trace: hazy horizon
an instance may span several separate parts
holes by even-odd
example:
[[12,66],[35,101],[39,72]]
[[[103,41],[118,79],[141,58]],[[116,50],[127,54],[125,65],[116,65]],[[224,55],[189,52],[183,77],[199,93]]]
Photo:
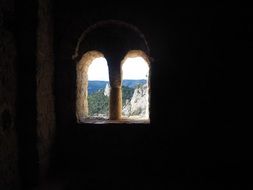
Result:
[[[109,80],[87,80],[90,81],[103,82],[109,82]],[[132,81],[141,80],[148,80],[146,79],[122,79],[122,81],[127,80],[134,80]]]

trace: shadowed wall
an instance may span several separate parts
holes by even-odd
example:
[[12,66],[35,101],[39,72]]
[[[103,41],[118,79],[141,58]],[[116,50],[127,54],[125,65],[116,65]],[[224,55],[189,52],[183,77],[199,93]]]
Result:
[[[50,6],[49,1],[16,1],[14,6],[11,1],[1,0],[0,13],[0,55],[1,65],[0,112],[1,116],[0,131],[0,189],[10,189],[20,180],[20,188],[31,189],[38,185],[41,171],[47,171],[53,181],[56,177],[66,189],[99,189],[103,188],[118,189],[160,189],[164,188],[180,189],[193,187],[203,189],[221,189],[232,187],[240,189],[252,189],[251,176],[252,165],[251,146],[251,134],[247,126],[242,123],[241,114],[247,116],[242,105],[248,105],[246,82],[237,77],[243,64],[252,62],[251,50],[252,26],[248,12],[236,4],[215,3],[207,6],[200,4],[163,3],[151,1],[144,4],[103,1],[66,1],[54,0]],[[72,58],[81,35],[90,26],[102,20],[111,20],[111,19],[124,21],[137,27],[144,34],[150,48],[150,54],[152,58],[152,76],[150,80],[152,88],[150,103],[151,109],[150,118],[152,124],[106,124],[102,125],[86,124],[76,124],[76,65]],[[93,39],[100,36],[98,44],[88,40],[87,46],[79,46],[84,51],[77,56],[81,56],[92,46],[96,51],[104,43],[109,44],[114,39],[118,40],[122,31],[113,29],[113,35],[105,36],[102,30],[94,35]],[[121,51],[116,48],[100,50],[110,62],[118,63],[125,55],[127,51]],[[118,43],[118,47],[129,50],[132,44],[144,48],[136,36],[135,40]]]

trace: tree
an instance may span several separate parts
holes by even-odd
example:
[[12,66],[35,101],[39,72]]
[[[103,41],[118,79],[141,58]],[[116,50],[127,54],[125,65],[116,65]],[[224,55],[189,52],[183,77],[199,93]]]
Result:
[[122,96],[123,106],[125,106],[127,98],[129,101],[133,98],[132,97],[134,92],[134,88],[131,88],[126,86],[122,86]]
[[97,116],[99,114],[106,115],[104,116],[108,115],[109,109],[109,97],[104,95],[103,91],[101,90],[98,91],[88,96],[89,116]]

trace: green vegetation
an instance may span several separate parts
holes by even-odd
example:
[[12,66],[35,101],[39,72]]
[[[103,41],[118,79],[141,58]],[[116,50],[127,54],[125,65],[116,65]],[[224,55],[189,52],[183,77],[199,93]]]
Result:
[[129,101],[130,101],[132,97],[134,92],[134,88],[131,88],[126,86],[122,86],[122,102],[124,107],[126,103],[127,98]]
[[[100,115],[107,116],[109,112],[109,97],[104,95],[104,90],[102,89],[99,90],[89,95],[88,97],[89,115],[92,116],[96,116]],[[132,97],[134,92],[134,88],[131,88],[126,86],[122,86],[122,94],[123,106],[125,106],[127,98],[130,101]]]
[[98,90],[98,91],[88,96],[88,97],[89,115],[92,116],[98,115],[99,114],[108,115],[109,109],[109,97],[105,96],[103,90]]

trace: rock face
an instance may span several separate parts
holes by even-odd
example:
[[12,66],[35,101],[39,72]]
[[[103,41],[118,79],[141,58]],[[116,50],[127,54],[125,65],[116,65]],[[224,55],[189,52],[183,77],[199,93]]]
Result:
[[107,83],[105,88],[104,91],[104,96],[105,96],[109,97],[110,93],[110,88],[109,83]]
[[124,116],[130,117],[133,116],[137,116],[143,118],[147,118],[149,114],[148,111],[148,106],[149,108],[148,101],[148,88],[147,84],[143,84],[145,85],[138,86],[134,91],[133,97],[132,97],[130,101],[128,99],[126,103],[127,104],[123,107],[122,114]]

